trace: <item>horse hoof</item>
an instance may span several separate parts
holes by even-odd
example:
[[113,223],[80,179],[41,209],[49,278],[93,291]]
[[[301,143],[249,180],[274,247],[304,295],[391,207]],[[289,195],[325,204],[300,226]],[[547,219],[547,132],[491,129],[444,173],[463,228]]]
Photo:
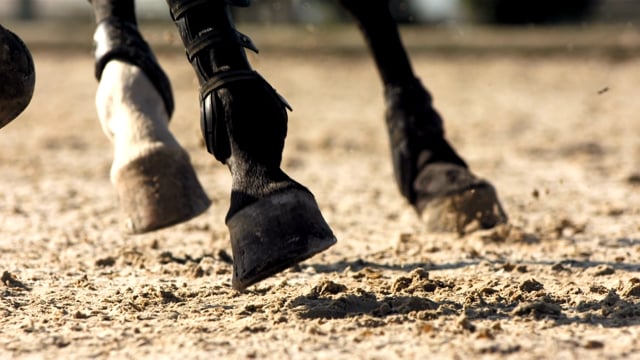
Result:
[[227,222],[230,234],[233,254],[233,270],[232,287],[240,291],[254,284],[286,269],[328,248],[336,243],[336,238],[322,216],[313,195],[306,191],[296,189],[274,194],[248,206],[233,215]]
[[501,205],[495,189],[489,182],[475,177],[467,168],[451,164],[439,164],[435,163],[428,166],[420,175],[416,181],[416,188],[424,190],[419,192],[417,207],[428,230],[435,232],[457,232],[460,236],[480,229],[488,229],[507,222],[508,218]]
[[0,129],[17,117],[28,105],[32,99],[35,83],[35,69],[31,54],[28,48],[18,36],[0,25]]
[[211,202],[201,186],[191,165],[188,155],[183,151],[178,152],[161,149],[157,149],[152,152],[129,162],[114,173],[113,179],[117,192],[120,207],[124,217],[124,232],[132,234],[139,234],[156,230],[189,220],[202,213],[210,206]]

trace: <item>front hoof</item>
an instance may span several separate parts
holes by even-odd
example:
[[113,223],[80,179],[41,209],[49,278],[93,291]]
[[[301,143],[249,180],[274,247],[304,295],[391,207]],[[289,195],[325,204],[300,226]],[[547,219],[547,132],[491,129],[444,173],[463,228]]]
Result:
[[262,280],[280,272],[328,248],[336,243],[336,239],[322,215],[312,194],[306,191],[296,189],[274,194],[249,205],[232,216],[227,222],[230,234],[233,256],[233,273],[232,284],[233,288],[240,291]]
[[198,180],[186,153],[161,149],[157,149],[152,152],[135,159],[115,171],[113,181],[116,188],[120,207],[124,217],[124,231],[133,234],[140,234],[156,230],[189,220],[205,211],[211,203]]
[[435,164],[428,165],[415,182],[418,193],[417,208],[428,230],[435,232],[456,232],[461,236],[480,229],[488,229],[507,222],[508,218],[501,205],[494,187],[489,182],[475,177],[467,168],[451,164]]

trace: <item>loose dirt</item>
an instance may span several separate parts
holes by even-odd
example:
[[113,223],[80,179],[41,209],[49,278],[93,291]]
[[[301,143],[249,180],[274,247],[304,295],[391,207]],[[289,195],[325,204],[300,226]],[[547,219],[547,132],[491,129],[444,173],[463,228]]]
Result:
[[158,57],[173,83],[177,110],[170,126],[191,156],[199,177],[214,204],[206,213],[187,223],[145,235],[128,236],[121,233],[115,192],[108,180],[112,150],[98,123],[94,102],[96,88],[90,51],[36,47],[33,52],[37,73],[35,96],[26,112],[0,132],[0,358],[170,358],[351,359],[432,358],[603,359],[640,358],[640,121],[640,57],[554,51],[550,54],[474,52],[444,55],[427,51],[412,52],[415,69],[434,96],[436,106],[444,117],[448,137],[476,173],[494,183],[511,222],[506,226],[464,235],[426,232],[419,218],[400,196],[394,184],[383,117],[382,90],[371,59],[363,51],[346,53],[263,50],[259,56],[250,55],[253,64],[293,106],[282,168],[313,191],[339,242],[327,251],[241,293],[232,290],[230,247],[223,219],[228,206],[230,183],[228,170],[206,153],[200,137],[196,79],[180,48],[164,51]]

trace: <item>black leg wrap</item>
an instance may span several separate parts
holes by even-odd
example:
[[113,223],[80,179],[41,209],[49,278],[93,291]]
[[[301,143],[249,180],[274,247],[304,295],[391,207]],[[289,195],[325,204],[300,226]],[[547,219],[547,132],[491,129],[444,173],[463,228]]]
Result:
[[432,106],[432,98],[417,78],[414,83],[405,85],[388,87],[385,92],[386,106],[386,120],[389,133],[393,166],[397,183],[401,192],[411,203],[415,203],[416,197],[414,182],[420,170],[428,164],[438,162],[444,162],[456,164],[466,168],[467,166],[464,161],[445,140],[442,119]]
[[[228,5],[239,6],[248,6],[250,1],[218,0],[167,0],[174,21],[180,32],[185,48],[187,58],[194,68],[200,82],[201,128],[208,152],[224,163],[231,155],[228,126],[225,120],[227,111],[221,99],[220,90],[228,88],[234,82],[254,82],[246,88],[257,84],[271,93],[284,108],[292,109],[281,96],[256,72],[250,69],[244,53],[243,48],[258,52],[256,47],[247,36],[236,30],[228,12]],[[212,14],[210,18],[199,14]],[[246,95],[247,91],[239,91]],[[211,26],[212,21],[216,26]]]
[[281,104],[283,109],[291,109],[287,102],[256,72],[251,70],[237,70],[235,71],[225,71],[218,73],[208,80],[201,88],[201,128],[205,141],[208,152],[212,154],[220,161],[224,163],[231,155],[231,147],[229,141],[230,134],[225,121],[226,113],[225,107],[218,92],[221,88],[229,86],[230,83],[244,81],[252,81],[262,87],[275,98],[273,99]]
[[249,0],[225,0],[227,4],[234,6],[241,7],[247,7],[249,6],[251,1]]
[[115,59],[123,61],[139,67],[148,77],[163,99],[169,118],[173,114],[174,108],[174,103],[172,90],[169,79],[161,68],[149,46],[143,38],[134,24],[116,17],[110,17],[104,19],[98,23],[94,36],[95,56],[95,77],[100,80],[104,68],[108,62]]
[[[258,50],[252,42],[250,38],[234,29],[230,18],[226,18],[227,22],[219,28],[214,28],[191,23],[186,20],[186,13],[194,11],[206,14],[211,13],[216,14],[220,12],[224,13],[223,17],[228,17],[227,3],[237,6],[248,6],[250,1],[238,1],[228,0],[223,3],[218,0],[166,0],[169,6],[172,19],[178,28],[185,47],[187,58],[195,66],[194,61],[199,54],[204,50],[208,50],[214,45],[230,41],[258,53]],[[203,68],[195,68],[202,81],[205,74],[201,74]]]
[[[169,6],[172,12],[178,15],[183,12],[191,8],[203,5],[211,2],[216,0],[193,0],[189,1],[177,0],[167,0]],[[246,7],[250,6],[251,0],[223,0],[226,4],[237,7]],[[181,16],[176,16],[177,18]]]

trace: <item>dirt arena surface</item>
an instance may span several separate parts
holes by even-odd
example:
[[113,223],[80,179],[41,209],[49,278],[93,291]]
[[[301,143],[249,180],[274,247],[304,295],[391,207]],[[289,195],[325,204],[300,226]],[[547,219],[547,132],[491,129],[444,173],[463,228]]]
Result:
[[[196,78],[171,35],[159,57],[173,83],[177,106],[171,127],[190,154],[201,181],[214,204],[206,213],[187,223],[145,235],[123,235],[115,195],[108,178],[113,152],[98,123],[94,102],[96,85],[90,48],[57,50],[56,46],[35,46],[33,53],[38,74],[34,99],[26,112],[0,132],[0,274],[0,358],[35,359],[66,358],[190,359],[233,358],[282,359],[457,359],[480,358],[539,359],[607,359],[640,358],[640,62],[637,30],[625,28],[610,32],[588,32],[594,46],[557,40],[574,36],[569,32],[527,34],[532,51],[462,51],[474,38],[452,52],[420,51],[418,31],[411,29],[415,70],[432,92],[451,141],[477,174],[493,182],[511,219],[509,225],[465,235],[429,233],[398,192],[394,184],[383,117],[382,89],[370,58],[362,50],[297,52],[267,47],[250,61],[293,106],[282,168],[313,191],[339,242],[327,251],[240,294],[231,288],[230,248],[224,218],[228,205],[230,178],[227,170],[206,153],[200,137]],[[297,36],[313,45],[313,28]],[[266,35],[252,29],[258,47]],[[338,39],[358,38],[351,29]],[[545,54],[544,43],[560,43]],[[26,43],[38,37],[35,32],[26,34]]]

